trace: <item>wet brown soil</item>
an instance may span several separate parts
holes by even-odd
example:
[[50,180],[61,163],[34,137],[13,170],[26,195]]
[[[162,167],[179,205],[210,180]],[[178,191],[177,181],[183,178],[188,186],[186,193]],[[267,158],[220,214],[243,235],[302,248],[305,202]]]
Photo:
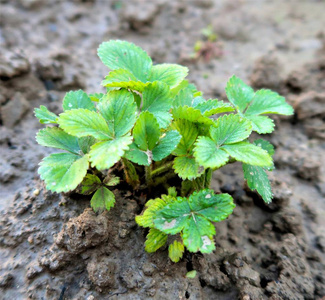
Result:
[[[0,299],[222,299],[270,299],[274,300],[321,299],[325,296],[325,37],[324,1],[214,1],[210,0],[174,1],[118,1],[0,0],[0,185]],[[148,51],[156,63],[169,62],[186,64],[190,70],[190,79],[209,97],[225,98],[223,90],[227,79],[234,73],[257,88],[270,88],[282,93],[295,108],[294,117],[276,117],[277,131],[267,138],[276,146],[275,164],[277,169],[270,175],[275,196],[272,204],[266,206],[257,195],[245,189],[240,163],[222,168],[214,174],[212,187],[218,192],[227,192],[233,196],[237,205],[233,215],[227,220],[216,225],[216,251],[208,255],[186,253],[181,262],[174,264],[167,257],[167,249],[163,248],[154,254],[144,252],[145,231],[135,224],[133,217],[141,212],[142,199],[125,191],[115,191],[118,203],[111,211],[96,215],[89,207],[89,200],[79,196],[53,194],[45,190],[37,174],[37,164],[50,150],[37,145],[34,137],[37,130],[43,128],[33,116],[33,108],[43,104],[57,113],[61,113],[61,101],[66,91],[81,88],[88,92],[101,92],[100,83],[107,71],[96,56],[96,48],[102,41],[117,38],[132,41]],[[203,38],[201,29],[211,25],[219,40],[194,59],[193,49],[195,42]],[[185,274],[191,270],[198,270],[195,279],[186,278]]]

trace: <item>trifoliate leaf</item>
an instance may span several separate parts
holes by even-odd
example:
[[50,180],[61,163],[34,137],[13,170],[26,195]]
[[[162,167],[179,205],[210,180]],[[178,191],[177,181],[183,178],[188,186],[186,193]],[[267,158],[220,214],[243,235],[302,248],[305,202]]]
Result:
[[116,69],[118,70],[111,71],[105,78],[102,82],[101,85],[102,85],[108,88],[123,88],[137,91],[142,92],[144,89],[149,83],[145,83],[137,79],[130,71],[123,69]]
[[93,93],[88,95],[91,100],[92,101],[96,102],[100,102],[101,98],[105,95],[102,93]]
[[87,174],[84,178],[81,184],[81,194],[88,195],[89,195],[98,189],[98,188],[101,184],[101,180],[95,175],[91,174]]
[[86,154],[90,151],[91,146],[96,143],[96,139],[94,137],[90,136],[88,136],[84,137],[78,138],[78,144],[83,153]]
[[105,140],[113,138],[113,134],[110,130],[104,118],[99,114],[93,111],[90,111],[86,109],[74,109],[65,112],[60,115],[58,122],[61,128],[68,133],[77,137],[92,136],[100,140]]
[[171,244],[170,243],[168,250],[169,254],[169,258],[175,263],[180,262],[178,261],[182,258],[184,251],[184,244],[176,240]]
[[156,145],[159,139],[160,135],[160,130],[159,125],[156,119],[152,113],[146,111],[141,113],[134,127],[133,132],[134,141],[137,146],[142,150],[144,151],[148,150],[152,150]]
[[180,156],[189,154],[197,137],[199,132],[198,129],[197,125],[189,121],[185,120],[177,120],[173,122],[171,127],[176,130],[180,133],[182,137],[177,147],[173,152],[174,155]]
[[137,107],[132,93],[126,90],[115,90],[117,91],[112,91],[105,95],[98,106],[98,108],[101,114],[107,122],[109,128],[109,132],[113,133],[113,137],[120,137],[124,135],[130,131],[134,124],[136,119]]
[[153,82],[154,81],[160,81],[165,83],[172,88],[175,87],[182,82],[185,77],[187,76],[188,72],[188,68],[175,64],[159,64],[152,67],[149,77],[149,81]]
[[184,244],[190,252],[195,252],[200,251],[204,253],[212,252],[215,248],[212,238],[215,233],[215,229],[213,225],[210,221],[220,221],[226,219],[232,212],[235,206],[230,195],[224,194],[216,195],[213,190],[207,189],[195,192],[188,198],[184,198],[178,197],[176,202],[166,203],[164,207],[157,211],[153,212],[153,222],[155,228],[167,234],[174,234],[182,232],[181,236],[182,236]]
[[271,185],[267,175],[266,170],[262,167],[254,166],[246,164],[243,164],[244,177],[247,182],[248,187],[253,191],[256,190],[261,196],[266,203],[270,203],[272,201],[273,193],[272,195]]
[[273,114],[292,115],[294,112],[293,108],[289,104],[285,102],[285,98],[281,96],[277,93],[270,90],[262,89],[257,91],[245,113],[248,116],[252,115],[265,114]]
[[86,93],[81,90],[77,90],[79,91],[71,91],[66,94],[63,100],[63,104],[62,104],[64,111],[67,111],[73,109],[82,109],[80,108],[87,109],[92,111],[96,111],[95,106],[93,102],[91,100]]
[[224,151],[218,147],[217,147],[216,143],[209,138],[208,137],[200,136],[197,141],[195,145],[194,151],[194,155],[197,162],[201,165],[206,168],[213,168],[211,169],[219,168],[224,165],[228,162],[229,154]]
[[99,46],[98,51],[98,55],[103,63],[112,70],[119,69],[125,69],[133,73],[136,78],[141,81],[146,82],[149,76],[152,65],[152,61],[146,52],[132,43],[124,41],[116,40],[112,40],[108,42],[104,42]]
[[69,153],[55,153],[57,154],[52,154],[44,158],[41,162],[38,171],[40,175],[41,179],[45,181],[46,187],[47,189],[58,193],[61,192],[67,192],[75,189],[81,182],[86,174],[89,166],[88,157],[87,155],[81,157],[81,156]]
[[259,133],[260,134],[264,134],[273,132],[275,126],[273,120],[268,117],[264,116],[253,115],[251,116],[245,116],[245,118],[251,121],[253,131],[255,131]]
[[164,137],[160,139],[156,147],[152,150],[153,160],[158,161],[159,161],[171,154],[171,152],[175,150],[181,139],[181,135],[175,130],[170,130],[172,131],[168,131]]
[[92,166],[97,168],[99,170],[109,169],[111,167],[120,160],[120,159],[129,148],[128,146],[132,143],[132,136],[125,136],[123,137],[119,137],[113,140],[100,142],[95,144],[91,146],[91,150],[89,153],[90,159]]
[[252,129],[251,124],[249,121],[242,118],[236,114],[232,114],[228,115],[225,115],[219,118],[216,123],[215,127],[211,127],[210,132],[211,138],[216,142],[218,146],[225,144],[230,144],[239,142],[245,140],[251,133]]
[[172,99],[169,94],[169,89],[168,87],[165,83],[161,82],[154,82],[149,84],[144,88],[142,96],[142,100],[143,102],[142,107],[142,111],[148,111],[152,113],[157,112],[165,111],[166,113],[171,107]]
[[196,270],[192,270],[192,271],[187,272],[186,277],[192,279],[196,277],[197,273],[197,271]]
[[180,119],[187,120],[192,122],[197,123],[208,125],[212,125],[214,124],[212,120],[201,113],[200,110],[184,105],[186,106],[179,106],[172,109],[172,114],[174,119]]
[[242,80],[235,76],[232,76],[227,83],[226,88],[225,88],[228,99],[240,112],[244,112],[245,109],[249,103],[250,103],[254,96],[254,90],[243,82]]
[[219,114],[221,113],[234,111],[234,108],[229,104],[222,102],[224,101],[212,100],[212,99],[205,101],[199,102],[201,103],[195,104],[198,102],[197,98],[201,98],[202,97],[197,97],[194,99],[195,103],[193,103],[194,108],[200,110],[200,111],[203,115],[207,117],[211,116],[215,114]]
[[36,117],[38,118],[41,124],[56,124],[58,116],[55,114],[49,111],[45,106],[41,105],[40,108],[35,108],[34,112]]
[[239,161],[252,165],[264,167],[269,167],[273,165],[273,162],[271,156],[264,150],[260,147],[254,145],[247,142],[241,142],[236,144],[226,145],[222,146],[221,149],[225,150],[227,153],[238,161]]
[[183,179],[187,179],[191,180],[199,176],[203,173],[204,169],[203,168],[201,169],[199,164],[194,160],[196,159],[189,157],[185,156],[175,157],[173,167],[178,176]]
[[152,162],[151,151],[144,151],[140,149],[139,148],[135,143],[133,143],[129,146],[129,150],[124,154],[124,157],[133,162],[140,165],[149,166],[151,163]]
[[94,211],[97,212],[105,210],[105,209],[109,211],[114,205],[115,203],[115,195],[107,188],[103,186],[101,186],[95,193],[92,198],[90,204]]
[[164,233],[154,228],[150,228],[150,230],[147,236],[145,243],[145,249],[148,253],[152,253],[156,251],[163,246],[164,246],[167,241],[167,234]]
[[62,129],[55,127],[48,127],[39,131],[36,136],[36,139],[39,144],[43,146],[56,148],[68,151],[75,154],[79,155],[80,153],[80,149],[78,144],[78,140],[79,139],[74,136],[70,135],[62,130]]

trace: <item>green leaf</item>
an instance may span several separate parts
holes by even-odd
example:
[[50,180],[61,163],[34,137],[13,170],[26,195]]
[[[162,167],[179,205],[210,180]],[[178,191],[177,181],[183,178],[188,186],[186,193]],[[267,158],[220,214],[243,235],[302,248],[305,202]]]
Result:
[[105,177],[104,183],[105,185],[110,186],[115,186],[119,184],[120,182],[120,178],[115,176],[112,176],[106,179]]
[[[200,111],[203,115],[208,117],[212,115],[217,114],[234,111],[234,108],[229,104],[222,102],[224,101],[213,100],[212,99],[205,101],[201,102],[196,105],[194,105],[194,108],[200,110]],[[193,100],[200,98],[202,97],[198,97]]]
[[99,170],[109,169],[111,167],[120,160],[121,157],[123,156],[125,151],[129,149],[128,145],[129,146],[132,142],[132,136],[123,136],[125,137],[120,137],[113,140],[100,142],[95,144],[91,146],[91,150],[89,153],[91,163],[93,167],[95,167]]
[[254,96],[254,90],[243,82],[242,80],[235,76],[232,76],[227,83],[226,88],[225,88],[228,99],[240,112],[244,112],[245,109],[249,103],[250,103]]
[[264,167],[269,167],[273,165],[272,159],[270,155],[264,150],[260,147],[254,145],[247,142],[242,142],[238,143],[229,145],[224,145],[221,149],[225,150],[227,153],[238,161],[239,161],[252,165]]
[[57,193],[62,192],[67,192],[75,189],[81,182],[86,174],[89,166],[88,157],[87,155],[81,157],[81,156],[69,153],[55,153],[57,154],[52,154],[44,158],[41,162],[38,171],[40,175],[41,179],[45,181],[46,187],[47,189]]
[[73,136],[68,134],[61,129],[56,127],[48,127],[39,131],[36,136],[36,139],[39,144],[43,146],[56,148],[68,151],[75,154],[79,155],[80,153],[80,149],[78,144],[78,140],[77,138]]
[[185,106],[185,105],[190,107],[192,106],[192,102],[194,98],[193,94],[190,88],[188,84],[185,88],[181,89],[175,97],[173,102],[172,104],[174,108],[181,106]]
[[167,241],[167,234],[164,233],[154,228],[150,228],[145,244],[145,249],[148,253],[152,253],[156,251],[163,246],[164,246]]
[[197,162],[201,165],[206,168],[213,168],[211,169],[219,168],[227,163],[229,158],[229,155],[224,151],[218,147],[217,146],[214,141],[213,141],[209,138],[208,137],[200,136],[197,141],[195,145],[194,151],[194,155]]
[[196,270],[192,270],[192,271],[187,272],[186,277],[192,279],[196,277],[197,273],[197,271]]
[[216,123],[215,127],[211,127],[210,132],[211,138],[216,142],[218,146],[225,144],[231,144],[239,142],[245,140],[251,133],[252,129],[250,121],[243,119],[239,115],[235,114],[231,114],[229,115],[225,115],[219,118]]
[[149,84],[144,88],[142,96],[142,100],[143,102],[142,107],[142,111],[148,111],[152,113],[157,112],[165,111],[166,113],[171,107],[172,99],[169,94],[169,89],[167,85],[165,83],[161,82],[154,82]]
[[101,180],[95,175],[91,174],[87,174],[84,178],[81,184],[81,194],[88,195],[89,195],[95,191],[97,190],[97,189],[101,184]]
[[253,142],[253,145],[254,143],[257,147],[258,146],[267,151],[270,156],[273,156],[275,151],[274,148],[274,146],[269,142],[265,140],[261,139],[258,139]]
[[255,95],[245,113],[248,116],[252,115],[265,114],[269,114],[274,113],[272,114],[292,115],[294,112],[293,108],[289,104],[285,102],[285,98],[274,92],[270,90],[262,89],[256,92]]
[[95,137],[96,139],[103,140],[112,139],[114,134],[110,131],[108,126],[104,118],[99,114],[93,111],[90,111],[86,109],[75,109],[64,112],[60,116],[58,123],[62,129],[70,134],[78,137],[91,136]]
[[152,65],[152,61],[146,52],[132,43],[124,41],[116,40],[112,40],[108,42],[104,42],[99,46],[98,51],[98,55],[102,62],[108,67],[112,70],[119,69],[125,69],[131,72],[135,77],[141,81],[146,82],[150,72]]
[[79,91],[71,91],[66,94],[63,100],[63,104],[62,104],[64,111],[67,111],[73,109],[87,109],[92,111],[96,111],[94,104],[91,100],[86,93],[81,90],[77,90]]
[[192,158],[185,156],[180,156],[182,157],[177,157],[174,159],[174,163],[173,167],[178,176],[183,179],[187,179],[191,180],[199,176],[203,173],[204,169],[199,167],[201,166],[196,162],[194,158]]
[[105,95],[102,93],[93,93],[88,95],[91,100],[92,101],[96,102],[100,102],[101,98]]
[[108,88],[122,88],[143,92],[144,88],[150,83],[145,83],[141,81],[137,80],[137,79],[130,71],[123,69],[116,69],[118,70],[111,71],[105,78],[102,82],[101,85],[102,85]]
[[204,253],[212,252],[215,248],[212,238],[215,233],[215,229],[211,221],[217,222],[226,219],[232,212],[235,206],[230,195],[226,194],[215,195],[213,190],[205,189],[198,192],[194,192],[189,198],[184,198],[178,197],[176,202],[167,203],[159,210],[155,210],[152,214],[153,222],[155,228],[167,234],[174,234],[182,232],[181,236],[182,236],[184,244],[190,252],[195,252],[200,251]]
[[90,204],[94,211],[97,212],[105,210],[105,209],[109,211],[114,205],[115,203],[115,196],[108,188],[101,186],[95,193],[92,198]]
[[102,100],[98,107],[101,114],[107,122],[110,134],[111,132],[114,137],[120,137],[124,135],[130,131],[134,124],[136,119],[137,109],[136,103],[134,102],[134,98],[132,93],[126,90],[115,90],[117,91],[112,91],[105,95]]
[[259,133],[260,134],[264,134],[273,132],[275,126],[273,120],[268,117],[264,116],[261,116],[253,115],[251,116],[245,116],[245,118],[251,121],[253,131],[255,131]]
[[172,109],[172,114],[175,120],[176,119],[182,119],[190,121],[195,123],[199,123],[207,125],[212,125],[214,124],[212,120],[202,114],[199,110],[189,106],[185,105],[186,106],[179,106]]
[[45,106],[41,105],[40,108],[35,108],[34,112],[36,117],[38,118],[41,124],[56,124],[58,116],[55,114],[49,111]]
[[168,250],[169,254],[169,258],[175,263],[180,262],[178,261],[182,258],[184,251],[184,244],[176,240],[171,244],[170,243]]
[[154,115],[149,112],[146,111],[141,113],[134,127],[133,132],[134,141],[137,146],[142,150],[144,151],[148,150],[152,150],[156,145],[159,139],[160,135],[160,130],[159,125]]
[[96,139],[94,137],[90,136],[88,136],[84,137],[78,138],[78,144],[83,153],[85,154],[89,153],[91,146],[96,143]]
[[271,185],[269,180],[265,169],[261,167],[249,165],[247,164],[243,164],[243,167],[244,177],[247,182],[248,187],[253,191],[256,190],[261,196],[266,203],[270,203],[272,200],[273,196],[271,188]]
[[180,133],[182,137],[177,147],[173,152],[174,155],[179,156],[186,155],[190,152],[199,133],[197,125],[189,121],[185,120],[177,120],[173,122],[171,127],[176,130]]
[[166,133],[164,137],[160,139],[156,147],[152,150],[153,160],[158,161],[159,161],[171,154],[172,151],[176,149],[177,146],[181,139],[181,135],[175,130],[171,130]]
[[165,83],[169,86],[173,88],[180,84],[187,75],[188,73],[188,68],[175,64],[159,64],[152,67],[149,78],[149,81],[153,82],[154,81],[160,81]]
[[123,156],[134,163],[141,165],[148,166],[151,164],[152,160],[150,151],[143,151],[140,149],[138,147],[135,143],[132,143],[129,147],[129,149]]
[[153,114],[157,120],[158,123],[161,129],[164,129],[168,127],[171,123],[172,119],[172,115],[168,112],[156,111],[158,112],[154,112]]

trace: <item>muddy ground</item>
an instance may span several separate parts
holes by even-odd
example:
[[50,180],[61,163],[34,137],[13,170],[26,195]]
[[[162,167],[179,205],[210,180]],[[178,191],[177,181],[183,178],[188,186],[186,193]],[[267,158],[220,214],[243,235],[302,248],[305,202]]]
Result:
[[[0,128],[0,299],[222,299],[273,299],[324,299],[325,293],[325,38],[325,1],[214,1],[210,0],[174,1],[120,1],[0,0],[0,103],[1,107]],[[156,63],[168,62],[186,64],[190,70],[190,79],[209,97],[225,99],[224,88],[227,79],[234,73],[257,88],[265,87],[273,89],[284,95],[297,111],[293,117],[276,117],[277,131],[267,138],[276,146],[275,164],[277,168],[271,175],[275,197],[272,204],[266,206],[257,195],[245,189],[240,163],[225,167],[215,173],[212,186],[215,190],[230,193],[234,198],[237,206],[233,214],[227,221],[217,224],[216,251],[208,255],[187,253],[177,265],[167,259],[167,249],[162,249],[153,255],[144,252],[145,231],[135,225],[134,216],[141,212],[141,199],[125,191],[115,191],[118,199],[115,209],[97,216],[89,207],[89,201],[79,196],[58,195],[46,191],[37,174],[37,164],[50,150],[37,145],[34,138],[37,130],[42,128],[32,113],[34,107],[45,105],[57,113],[61,113],[61,101],[66,91],[82,88],[87,92],[101,92],[100,82],[107,72],[95,54],[100,42],[115,38],[123,39],[134,42],[149,52]],[[193,56],[194,43],[204,37],[200,31],[210,25],[219,38],[197,57]],[[197,270],[197,278],[189,279],[184,276],[189,270]]]

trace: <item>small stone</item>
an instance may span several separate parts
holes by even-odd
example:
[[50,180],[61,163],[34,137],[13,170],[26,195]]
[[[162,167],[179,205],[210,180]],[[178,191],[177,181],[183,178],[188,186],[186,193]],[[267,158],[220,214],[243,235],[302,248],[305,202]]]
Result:
[[40,194],[40,190],[38,189],[37,189],[33,191],[33,195],[36,196],[38,196]]

